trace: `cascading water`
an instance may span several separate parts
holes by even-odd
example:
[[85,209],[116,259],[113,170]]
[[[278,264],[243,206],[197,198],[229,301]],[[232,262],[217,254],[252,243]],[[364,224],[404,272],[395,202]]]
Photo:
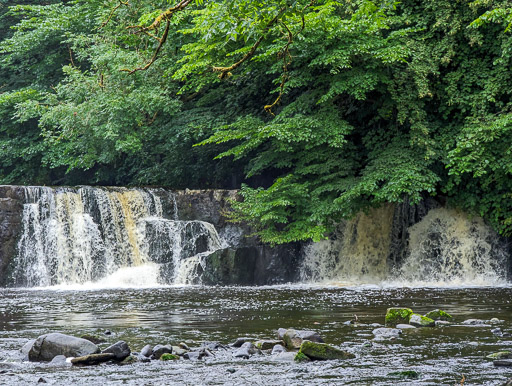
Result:
[[43,286],[67,284],[80,284],[100,281],[114,285],[132,284],[136,282],[140,285],[186,281],[182,271],[183,261],[197,254],[214,251],[222,246],[214,226],[200,221],[178,221],[174,194],[161,189],[94,188],[90,187],[70,188],[26,187],[22,221],[23,227],[12,271],[12,284],[20,286]]
[[373,283],[380,282],[386,278],[388,273],[387,258],[389,254],[394,206],[388,205],[373,211],[369,214],[359,213],[354,219],[340,224],[330,239],[308,245],[305,250],[303,263],[300,270],[301,281],[314,282],[359,283],[369,282]]
[[302,281],[346,285],[374,284],[396,286],[450,286],[473,285],[497,285],[506,283],[506,262],[508,254],[505,245],[491,228],[479,218],[470,218],[464,214],[455,210],[440,208],[430,210],[421,221],[407,229],[408,237],[408,245],[404,260],[397,263],[390,259],[394,221],[394,206],[388,205],[372,211],[370,214],[359,213],[353,220],[340,224],[334,235],[328,240],[310,244],[306,247],[300,274]]
[[409,228],[409,248],[408,255],[396,274],[397,282],[416,284],[426,284],[434,286],[483,285],[497,285],[506,282],[506,270],[507,254],[506,247],[493,230],[482,221],[481,217],[470,218],[465,214],[456,210],[441,208],[430,211],[423,220]]

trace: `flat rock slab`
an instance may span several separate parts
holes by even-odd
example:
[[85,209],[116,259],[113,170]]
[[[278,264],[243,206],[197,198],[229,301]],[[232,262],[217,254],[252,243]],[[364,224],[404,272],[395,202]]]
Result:
[[98,354],[93,354],[80,357],[78,357],[71,359],[71,363],[74,365],[92,365],[104,362],[115,359],[115,354],[113,353],[102,353]]

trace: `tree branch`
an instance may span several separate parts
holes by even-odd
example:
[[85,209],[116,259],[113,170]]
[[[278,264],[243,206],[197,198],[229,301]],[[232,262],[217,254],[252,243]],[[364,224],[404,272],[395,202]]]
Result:
[[219,76],[220,80],[230,76],[232,71],[238,67],[253,56],[256,50],[265,37],[265,35],[270,29],[279,19],[286,9],[286,7],[282,7],[279,12],[267,25],[264,29],[261,35],[251,48],[239,61],[228,67],[213,67],[213,72],[220,72]]

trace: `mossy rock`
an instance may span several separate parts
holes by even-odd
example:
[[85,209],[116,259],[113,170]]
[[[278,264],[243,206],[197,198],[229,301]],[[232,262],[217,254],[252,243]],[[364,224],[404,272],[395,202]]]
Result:
[[180,356],[168,353],[165,353],[161,355],[160,359],[161,361],[178,360]]
[[414,314],[414,313],[410,315],[409,324],[414,326],[417,327],[435,327],[435,322],[434,320],[419,314]]
[[299,351],[295,356],[294,359],[295,362],[307,362],[311,361],[311,359],[303,353]]
[[436,309],[424,315],[426,317],[436,321],[452,321],[453,317],[451,315],[444,311],[439,309]]
[[487,359],[494,359],[492,360],[501,359],[512,359],[512,352],[508,351],[503,351],[501,352],[497,352],[486,356]]
[[395,326],[398,324],[408,324],[410,317],[413,313],[412,309],[408,308],[388,308],[386,313],[385,320],[385,326]]
[[392,378],[407,379],[418,379],[419,377],[419,373],[413,370],[404,370],[406,371],[401,371],[391,372],[387,374],[387,376]]
[[299,353],[301,353],[313,360],[324,360],[347,359],[353,358],[356,356],[349,352],[344,351],[328,345],[324,343],[319,343],[308,341],[304,341],[301,346]]

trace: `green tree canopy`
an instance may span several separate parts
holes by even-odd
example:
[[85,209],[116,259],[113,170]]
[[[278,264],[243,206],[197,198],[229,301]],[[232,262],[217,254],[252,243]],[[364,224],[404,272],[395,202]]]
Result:
[[415,203],[427,196],[443,196],[451,204],[486,217],[504,236],[512,234],[511,177],[512,165],[509,129],[512,85],[510,62],[512,4],[507,1],[382,1],[357,0],[335,1],[219,1],[75,0],[11,6],[2,19],[12,23],[12,31],[0,44],[0,70],[6,87],[0,91],[0,113],[4,122],[0,128],[0,180],[11,183],[43,183],[155,184],[173,187],[240,187],[244,201],[234,203],[233,219],[251,222],[265,241],[274,243],[323,238],[339,220],[384,203],[408,200]]

